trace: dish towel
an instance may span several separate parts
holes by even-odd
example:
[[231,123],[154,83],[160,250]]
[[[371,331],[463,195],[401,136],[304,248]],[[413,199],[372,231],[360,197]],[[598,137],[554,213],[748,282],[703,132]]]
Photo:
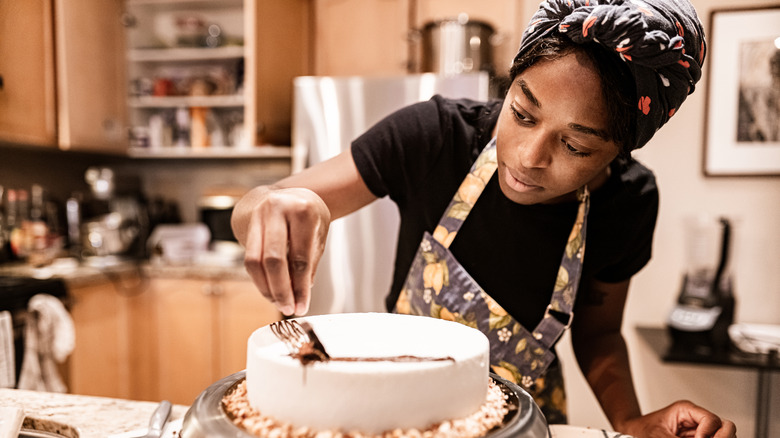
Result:
[[57,364],[63,362],[68,357],[75,347],[75,328],[71,317],[60,300],[48,294],[39,294],[32,297],[28,304],[28,317],[25,327],[25,348],[18,388],[31,390],[53,392],[66,392],[67,388],[58,373]]
[[0,311],[0,388],[15,388],[15,379],[16,367],[15,362],[14,339],[12,318],[10,311]]

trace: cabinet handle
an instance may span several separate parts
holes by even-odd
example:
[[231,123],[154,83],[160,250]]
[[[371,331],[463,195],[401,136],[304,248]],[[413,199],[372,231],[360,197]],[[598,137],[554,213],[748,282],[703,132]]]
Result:
[[2,75],[0,75],[0,90],[3,90],[4,86],[4,80]]
[[126,12],[122,14],[120,18],[120,22],[124,27],[129,28],[135,27],[137,23],[137,19],[136,19],[135,15],[134,15],[130,13]]
[[223,286],[219,283],[212,283],[210,282],[205,284],[201,288],[203,294],[209,296],[219,296],[223,294]]

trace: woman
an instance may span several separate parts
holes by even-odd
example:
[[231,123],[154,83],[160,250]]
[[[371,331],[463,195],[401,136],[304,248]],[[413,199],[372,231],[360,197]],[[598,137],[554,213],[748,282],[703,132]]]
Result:
[[551,423],[566,421],[562,379],[554,351],[555,342],[569,325],[578,363],[615,430],[638,437],[691,436],[735,437],[734,424],[686,401],[642,417],[633,388],[625,345],[620,329],[630,278],[648,262],[659,197],[652,173],[630,157],[630,150],[643,146],[674,113],[699,79],[704,55],[703,31],[690,4],[616,1],[595,7],[587,0],[547,0],[532,19],[510,72],[511,85],[503,102],[454,101],[437,97],[394,113],[353,142],[351,150],[274,185],[255,188],[240,201],[233,214],[233,230],[246,249],[245,265],[260,291],[286,315],[307,313],[312,276],[323,249],[330,222],[387,195],[398,204],[401,220],[394,279],[387,301],[388,310],[450,319],[478,328],[490,338],[491,370],[528,388]]

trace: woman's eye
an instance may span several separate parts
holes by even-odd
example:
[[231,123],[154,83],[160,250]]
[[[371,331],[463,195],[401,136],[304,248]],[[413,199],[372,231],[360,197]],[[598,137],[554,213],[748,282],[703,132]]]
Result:
[[526,123],[530,122],[529,118],[527,117],[514,107],[511,107],[511,110],[514,117],[517,121],[522,123]]
[[569,143],[564,140],[562,140],[562,142],[566,148],[568,152],[575,156],[580,157],[586,157],[590,156],[590,152],[584,152],[580,150],[573,146]]

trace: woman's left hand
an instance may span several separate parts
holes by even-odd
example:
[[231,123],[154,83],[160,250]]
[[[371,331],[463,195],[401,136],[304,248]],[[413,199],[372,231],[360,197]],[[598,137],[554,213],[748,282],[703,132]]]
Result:
[[666,438],[679,437],[702,438],[736,438],[736,427],[733,422],[722,418],[707,410],[688,401],[678,401],[662,409],[634,419],[626,421],[622,426],[620,432],[629,434],[637,438]]

